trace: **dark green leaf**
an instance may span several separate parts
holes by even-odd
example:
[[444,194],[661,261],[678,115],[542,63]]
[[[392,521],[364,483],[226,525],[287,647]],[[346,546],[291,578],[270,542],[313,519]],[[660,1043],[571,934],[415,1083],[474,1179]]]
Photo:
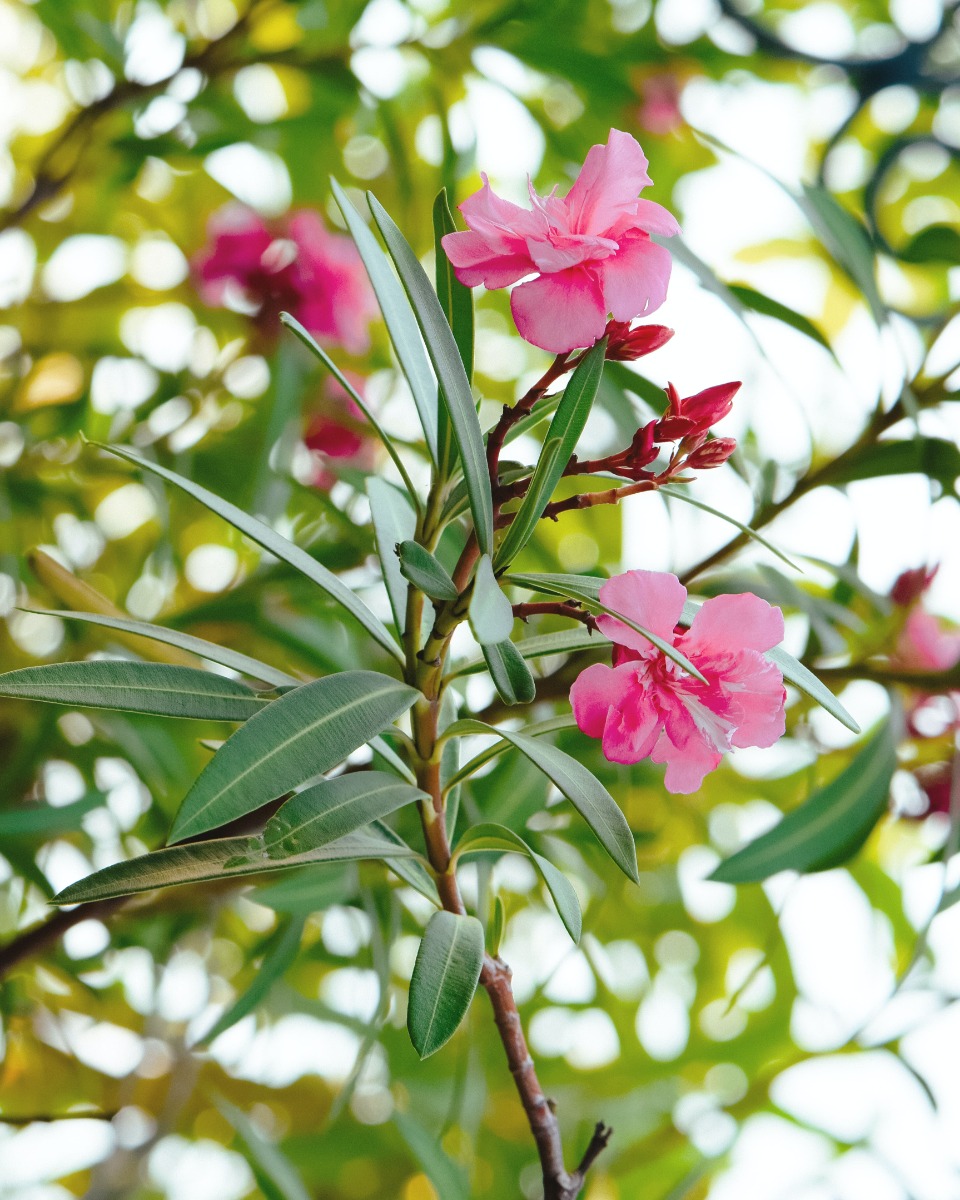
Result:
[[102,445],[101,448],[126,460],[178,487],[216,513],[274,556],[303,574],[344,607],[374,638],[386,650],[399,661],[403,661],[402,650],[382,623],[358,597],[331,572],[305,551],[277,533],[272,528],[201,486],[137,454],[125,447]]
[[447,731],[448,735],[461,736],[465,734],[493,734],[517,748],[544,773],[573,805],[591,828],[611,858],[624,873],[635,882],[639,880],[634,839],[626,818],[611,795],[586,767],[550,743],[511,730],[495,728],[477,720],[467,719],[458,722]]
[[267,854],[271,857],[288,857],[332,842],[416,800],[428,798],[426,793],[384,772],[362,771],[326,780],[297,794],[287,801],[267,824],[263,836]]
[[729,284],[729,289],[748,309],[775,319],[793,328],[819,344],[833,355],[832,347],[820,329],[808,318],[785,305],[758,291],[745,285]]
[[280,687],[299,686],[302,680],[240,652],[180,631],[133,619],[101,614],[63,610],[30,609],[29,611],[57,617],[64,620],[76,620],[143,637],[174,646],[267,683]]
[[330,769],[383,730],[411,706],[418,694],[413,688],[377,672],[355,671],[341,673],[317,680],[280,697],[234,734],[217,752],[188,793],[175,819],[170,841],[177,841],[216,828],[250,811]]
[[533,676],[523,657],[515,645],[510,641],[482,645],[483,656],[492,679],[502,700],[509,705],[532,703],[536,695],[536,684]]
[[460,456],[478,543],[482,553],[491,553],[493,545],[493,518],[491,486],[476,406],[456,341],[435,293],[413,250],[387,212],[372,194],[368,194],[368,202],[415,312],[445,402]]
[[956,485],[960,472],[960,448],[954,442],[936,437],[920,436],[909,440],[897,441],[883,441],[869,445],[855,455],[826,468],[824,481],[830,484],[843,484],[858,480],[908,474],[922,474],[939,482],[948,496],[958,496]]
[[521,837],[505,826],[493,823],[483,823],[469,828],[456,846],[455,858],[477,853],[502,852],[520,853],[527,856],[536,868],[553,898],[562,921],[574,942],[579,942],[582,930],[582,915],[576,891],[565,875],[548,860],[534,851]]
[[474,317],[472,289],[460,283],[454,272],[441,242],[442,237],[458,230],[449,206],[446,189],[442,189],[435,198],[433,210],[436,262],[436,288],[438,299],[454,335],[468,379],[472,377],[474,357]]
[[500,546],[495,557],[498,570],[509,564],[533,535],[544,510],[549,502],[574,452],[594,402],[603,371],[606,342],[605,337],[587,353],[577,367],[568,383],[545,438],[542,452],[529,486]]
[[720,864],[710,877],[714,881],[738,884],[761,881],[780,871],[790,869],[808,873],[828,869],[846,862],[859,850],[880,818],[887,811],[891,779],[896,768],[895,742],[889,721],[861,750],[845,770],[772,829]]
[[399,543],[396,548],[403,577],[433,599],[449,601],[456,600],[459,594],[455,584],[447,571],[431,552],[413,540],[407,540]]
[[401,287],[374,235],[357,213],[337,181],[331,180],[333,194],[359,252],[376,295],[399,363],[413,395],[431,458],[437,462],[437,388],[414,315]]
[[869,234],[861,222],[822,187],[804,185],[799,201],[800,205],[821,241],[832,257],[847,273],[862,293],[878,325],[886,320],[886,308],[878,290],[876,279],[876,259],[873,245]]
[[64,889],[52,901],[59,905],[70,905],[134,894],[163,887],[229,878],[236,878],[316,864],[372,859],[385,861],[389,865],[396,859],[415,856],[414,850],[400,846],[376,833],[363,831],[351,834],[335,843],[283,860],[267,858],[262,837],[254,836],[211,840],[164,848],[142,856],[106,867]]
[[503,591],[495,575],[490,557],[484,553],[478,563],[468,613],[470,626],[476,639],[483,645],[497,644],[509,640],[512,631],[514,620],[512,605]]
[[373,474],[366,480],[366,489],[370,505],[376,544],[383,577],[397,629],[403,633],[406,620],[407,584],[401,572],[395,549],[396,544],[414,538],[417,521],[416,514],[407,497],[392,485]]
[[235,721],[245,721],[269,707],[269,702],[255,695],[244,685],[214,673],[174,665],[117,660],[92,660],[81,662],[27,667],[0,675],[0,696],[39,700],[75,706],[121,710],[183,718]]
[[407,1025],[411,1041],[422,1059],[437,1051],[452,1037],[466,1013],[475,992],[483,964],[484,948],[483,927],[476,918],[443,911],[433,914],[423,935],[410,982]]

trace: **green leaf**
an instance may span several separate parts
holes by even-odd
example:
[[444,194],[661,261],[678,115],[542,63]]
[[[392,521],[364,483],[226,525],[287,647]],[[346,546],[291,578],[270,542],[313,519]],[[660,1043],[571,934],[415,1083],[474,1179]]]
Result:
[[440,911],[430,918],[420,944],[409,988],[407,1027],[412,1043],[422,1059],[437,1051],[451,1038],[465,1016],[478,984],[484,958],[484,938],[482,925],[476,918]]
[[276,981],[282,977],[297,957],[307,914],[299,914],[283,920],[268,941],[260,964],[255,973],[251,983],[220,1016],[207,1032],[191,1048],[206,1046],[256,1008],[267,996]]
[[460,283],[455,274],[441,242],[443,236],[458,230],[449,206],[445,187],[436,196],[433,209],[436,267],[436,290],[439,301],[454,335],[468,379],[472,378],[474,358],[474,314],[472,289]]
[[280,697],[228,739],[208,764],[186,796],[176,816],[170,840],[174,842],[221,826],[336,766],[354,750],[376,736],[411,706],[419,693],[407,685],[376,672],[352,670],[316,680]]
[[861,750],[845,770],[772,829],[720,864],[709,877],[714,881],[737,884],[761,881],[780,871],[789,869],[809,873],[828,869],[846,862],[860,849],[876,824],[887,810],[891,780],[896,767],[896,744],[889,721]]
[[375,196],[368,193],[368,202],[415,312],[444,399],[463,467],[478,544],[482,553],[492,553],[494,531],[491,487],[481,430],[473,396],[456,341],[430,282],[410,245]]
[[[513,747],[510,742],[503,740],[493,743],[451,774],[444,787],[445,792],[451,791],[487,763]],[[577,728],[575,719],[570,712],[525,727],[524,732],[527,737],[536,737],[563,730]],[[470,728],[460,729],[461,722],[455,722],[444,731],[443,738],[460,736],[467,733],[476,732]]]
[[705,511],[725,521],[767,549],[787,565],[802,574],[802,569],[790,560],[787,555],[757,531],[728,514],[711,506],[696,498],[684,489],[664,486],[658,489],[659,493],[670,498],[676,499]]
[[373,831],[391,845],[400,848],[401,854],[386,861],[387,865],[394,873],[436,906],[440,908],[440,899],[433,877],[426,868],[423,861],[392,828],[382,821],[374,821],[371,827]]
[[886,307],[879,293],[876,278],[876,258],[870,235],[861,222],[822,187],[804,185],[798,202],[824,246],[837,263],[843,268],[862,293],[878,325],[882,325],[886,318]]
[[335,198],[366,269],[382,312],[396,355],[413,396],[431,458],[437,462],[437,388],[414,315],[402,288],[372,232],[360,217],[337,181],[332,179],[331,186]]
[[955,226],[935,224],[926,227],[913,236],[904,247],[896,251],[896,257],[903,261],[916,264],[945,263],[955,266],[960,260],[960,232]]
[[494,559],[498,570],[511,562],[533,535],[541,517],[568,465],[584,428],[599,387],[603,370],[606,341],[604,337],[583,358],[570,378],[546,436],[543,449],[529,486]]
[[582,931],[582,915],[576,891],[565,875],[548,860],[536,852],[517,834],[505,826],[494,823],[483,823],[469,828],[457,844],[454,854],[455,859],[476,853],[505,852],[521,853],[527,856],[536,868],[553,899],[565,927],[575,943],[579,942]]
[[920,436],[909,440],[881,441],[866,447],[848,461],[844,460],[826,468],[824,482],[831,484],[843,484],[858,480],[909,474],[921,474],[939,482],[947,495],[957,497],[957,480],[960,475],[960,448],[952,441],[935,437]]
[[829,342],[817,326],[808,318],[785,305],[758,291],[745,285],[729,284],[729,290],[750,310],[777,320],[793,328],[819,344],[833,356],[834,352]]
[[395,547],[403,577],[432,599],[450,601],[457,600],[459,593],[455,584],[447,571],[431,552],[413,540],[404,540]]
[[366,490],[370,505],[377,551],[384,581],[397,629],[403,633],[406,621],[407,584],[402,574],[395,549],[398,543],[414,538],[417,522],[416,514],[405,494],[392,485],[373,474],[366,481]]
[[264,1136],[252,1120],[236,1107],[220,1097],[216,1102],[219,1110],[236,1131],[246,1151],[259,1187],[267,1200],[311,1200],[311,1196],[294,1168],[276,1146]]
[[701,673],[676,646],[635,622],[623,614],[602,604],[599,599],[599,590],[605,580],[589,577],[561,574],[512,574],[506,577],[511,582],[528,589],[558,595],[575,600],[589,609],[615,617],[647,639],[684,670],[702,682],[707,682]]
[[293,796],[266,825],[263,837],[268,856],[284,858],[330,843],[416,800],[429,798],[426,793],[384,772],[362,771],[324,781]]
[[104,805],[107,799],[103,792],[91,791],[78,800],[61,806],[53,806],[45,802],[37,802],[25,799],[13,808],[0,812],[0,840],[43,838],[50,839],[62,834],[79,831],[82,827],[82,818],[89,812]]
[[[585,627],[581,626],[575,629],[534,636],[511,643],[515,651],[525,660],[532,660],[544,656],[575,653],[579,651],[600,649],[610,650],[610,641],[599,633],[592,633]],[[476,673],[484,668],[485,658],[478,658],[457,665],[452,673],[453,677]]]
[[381,621],[340,579],[305,551],[277,533],[272,528],[198,484],[144,458],[125,447],[93,443],[178,487],[221,517],[274,556],[303,574],[344,607],[367,631],[371,636],[399,662],[403,662],[403,652]]
[[106,867],[64,889],[51,901],[58,905],[70,905],[129,895],[164,887],[230,878],[236,878],[316,864],[372,859],[385,861],[391,866],[392,860],[416,855],[412,849],[400,846],[378,834],[363,831],[351,834],[335,843],[286,859],[268,859],[262,838],[257,836],[217,839],[164,848],[142,856]]
[[68,610],[26,609],[41,615],[54,616],[64,620],[76,620],[165,643],[179,648],[242,673],[250,677],[278,687],[298,686],[304,681],[240,652],[180,631],[129,618]]
[[468,613],[469,622],[474,636],[483,645],[499,644],[509,639],[513,628],[514,618],[512,606],[496,578],[489,555],[483,554],[478,563]]
[[458,722],[447,731],[447,735],[461,736],[465,734],[492,734],[508,742],[520,751],[544,773],[573,805],[591,828],[610,857],[633,882],[639,882],[635,844],[632,833],[623,813],[611,795],[586,767],[553,745],[518,732],[490,726],[480,721],[467,719]]
[[406,1144],[433,1185],[437,1195],[445,1200],[471,1200],[470,1192],[464,1170],[447,1156],[438,1137],[431,1134],[409,1114],[395,1109],[392,1119]]
[[515,645],[510,640],[499,643],[484,644],[482,648],[483,656],[492,679],[502,700],[509,705],[532,703],[536,696],[536,684],[533,676],[523,657]]
[[326,352],[296,318],[286,312],[281,312],[280,320],[323,364],[349,396],[375,431],[396,466],[414,506],[420,508],[419,497],[401,457],[398,449],[362,396]]
[[279,880],[259,885],[249,894],[256,903],[271,908],[280,913],[305,914],[320,912],[332,905],[343,903],[351,893],[351,884],[347,875],[349,868],[346,863],[335,869],[329,864],[324,864],[322,870],[309,866],[294,870],[285,871]]
[[245,685],[211,672],[173,665],[119,660],[92,660],[24,668],[0,675],[0,696],[37,700],[84,707],[109,709],[195,719],[245,721],[269,708],[270,702],[254,694]]

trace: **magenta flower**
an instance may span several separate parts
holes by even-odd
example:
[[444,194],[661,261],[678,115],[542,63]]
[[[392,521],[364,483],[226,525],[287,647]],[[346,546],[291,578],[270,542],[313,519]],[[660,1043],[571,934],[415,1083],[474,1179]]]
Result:
[[638,197],[638,192],[651,183],[646,156],[634,138],[625,132],[611,129],[606,146],[593,145],[576,180],[566,197],[539,196],[530,184],[531,211],[495,196],[485,175],[483,187],[459,206],[470,231],[447,234],[441,241],[458,278],[464,285],[501,289],[536,274],[511,292],[511,307],[518,330],[526,341],[557,354],[593,344],[603,336],[609,315],[623,323],[656,310],[665,299],[671,268],[670,253],[651,239],[651,232],[669,237],[680,231],[675,218],[661,205]]
[[274,339],[279,332],[279,312],[290,311],[317,339],[358,354],[369,347],[368,326],[377,309],[359,255],[350,237],[329,232],[318,213],[301,210],[270,226],[251,210],[229,207],[214,215],[209,224],[210,243],[193,264],[201,298],[210,305],[226,307],[249,314],[262,334]]
[[[327,491],[337,480],[336,464],[358,468],[367,469],[372,465],[374,456],[374,443],[366,434],[366,422],[362,412],[346,390],[333,377],[328,377],[325,383],[320,405],[308,420],[303,439],[307,448],[313,452],[315,464],[311,485]],[[346,376],[356,390],[362,394],[363,379],[349,371]]]
[[724,595],[705,601],[686,633],[676,628],[688,592],[674,575],[637,569],[610,579],[600,588],[600,602],[678,647],[707,680],[706,684],[685,672],[643,636],[613,616],[598,617],[599,630],[614,643],[613,667],[595,663],[580,674],[570,693],[576,723],[585,734],[602,739],[604,757],[617,763],[635,763],[646,757],[667,765],[665,784],[670,792],[687,794],[698,790],[706,774],[716,768],[725,752],[737,747],[770,747],[784,734],[786,693],[781,672],[762,655],[782,640],[784,629],[782,613],[754,594]]
[[938,617],[917,606],[910,613],[898,639],[894,659],[897,665],[909,670],[939,672],[948,670],[960,662],[960,632],[945,629]]

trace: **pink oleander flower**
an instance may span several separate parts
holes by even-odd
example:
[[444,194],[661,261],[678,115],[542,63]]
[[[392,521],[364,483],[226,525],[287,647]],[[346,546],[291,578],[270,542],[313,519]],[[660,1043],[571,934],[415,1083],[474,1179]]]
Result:
[[680,107],[682,88],[682,81],[671,71],[650,75],[642,79],[639,86],[643,102],[637,111],[637,120],[641,127],[656,135],[666,135],[674,132],[683,126],[684,122]]
[[938,617],[917,606],[909,615],[900,634],[893,658],[897,665],[910,670],[936,672],[948,670],[960,661],[960,631],[946,630]]
[[214,215],[208,227],[210,242],[192,264],[201,297],[207,304],[231,308],[249,314],[262,334],[271,339],[279,335],[279,313],[289,311],[319,340],[359,354],[369,347],[369,324],[377,309],[360,257],[350,237],[328,231],[319,214],[303,209],[269,225],[253,211],[230,206]]
[[602,740],[604,757],[617,763],[635,763],[646,757],[667,765],[665,784],[670,792],[686,794],[699,790],[705,775],[717,767],[724,753],[738,747],[773,745],[785,733],[785,691],[781,671],[762,655],[782,640],[784,629],[782,613],[754,594],[724,595],[705,601],[687,632],[676,629],[688,593],[676,577],[668,573],[636,570],[611,578],[600,588],[600,602],[676,646],[705,677],[706,684],[685,672],[644,636],[614,617],[605,615],[596,619],[601,632],[614,643],[613,667],[595,663],[580,674],[571,691],[571,707],[580,730]]
[[633,136],[612,129],[606,145],[593,145],[571,190],[562,199],[554,191],[542,198],[529,184],[532,212],[495,195],[483,174],[483,187],[459,206],[470,231],[447,234],[441,241],[458,278],[464,285],[501,289],[535,274],[511,293],[511,309],[521,337],[535,345],[557,354],[592,345],[603,336],[609,315],[623,323],[656,310],[665,299],[671,268],[670,253],[651,239],[652,233],[670,237],[680,231],[675,218],[661,205],[638,197],[639,191],[651,184],[645,155]]
[[[365,433],[365,419],[360,409],[341,385],[330,376],[325,384],[320,406],[308,420],[303,439],[308,449],[313,452],[315,467],[310,483],[315,487],[327,490],[336,482],[337,474],[331,467],[336,464],[367,469],[373,464],[374,442]],[[360,394],[364,380],[348,371],[347,378]]]

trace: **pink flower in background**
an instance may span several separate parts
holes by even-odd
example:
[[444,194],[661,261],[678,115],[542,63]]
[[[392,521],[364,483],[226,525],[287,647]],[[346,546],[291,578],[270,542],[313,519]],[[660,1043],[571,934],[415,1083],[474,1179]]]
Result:
[[647,76],[639,84],[642,102],[637,112],[637,120],[642,128],[655,135],[666,135],[674,132],[683,126],[684,122],[680,107],[682,88],[681,81],[670,71]]
[[705,677],[706,684],[685,672],[646,638],[613,616],[599,616],[598,627],[614,644],[613,667],[595,663],[580,674],[571,691],[572,711],[582,732],[602,739],[604,755],[613,762],[634,763],[649,756],[654,763],[667,763],[665,785],[670,792],[687,794],[698,790],[705,775],[717,767],[724,753],[736,747],[771,747],[785,732],[785,692],[781,671],[762,655],[782,640],[784,629],[782,613],[754,594],[724,595],[705,601],[686,633],[676,629],[688,592],[673,574],[636,570],[611,578],[600,588],[600,602],[675,645]]
[[661,205],[637,196],[650,182],[647,159],[634,137],[612,129],[606,145],[593,145],[575,182],[566,196],[539,196],[530,184],[531,211],[496,196],[483,174],[483,187],[459,206],[470,231],[447,234],[441,241],[458,278],[464,285],[501,289],[536,274],[512,290],[511,307],[518,331],[528,342],[557,354],[593,344],[603,336],[609,315],[623,323],[656,310],[665,299],[671,268],[670,253],[651,239],[651,233],[669,237],[680,232],[675,218]]
[[328,231],[319,215],[303,209],[270,226],[253,211],[231,206],[212,216],[208,230],[210,242],[193,263],[200,295],[207,304],[227,307],[248,313],[261,332],[270,338],[279,334],[279,312],[289,311],[319,340],[357,354],[369,347],[368,326],[377,308],[358,253],[350,237]]
[[[341,385],[331,377],[327,377],[320,407],[309,417],[304,434],[304,443],[314,454],[315,468],[311,484],[326,491],[336,482],[337,474],[333,468],[336,464],[369,470],[374,458],[374,442],[365,434],[365,419],[360,409]],[[362,394],[363,379],[348,372],[347,377],[356,390]]]
[[899,637],[894,655],[895,664],[910,670],[936,672],[948,670],[960,661],[960,631],[948,631],[936,616],[917,606],[909,615]]

